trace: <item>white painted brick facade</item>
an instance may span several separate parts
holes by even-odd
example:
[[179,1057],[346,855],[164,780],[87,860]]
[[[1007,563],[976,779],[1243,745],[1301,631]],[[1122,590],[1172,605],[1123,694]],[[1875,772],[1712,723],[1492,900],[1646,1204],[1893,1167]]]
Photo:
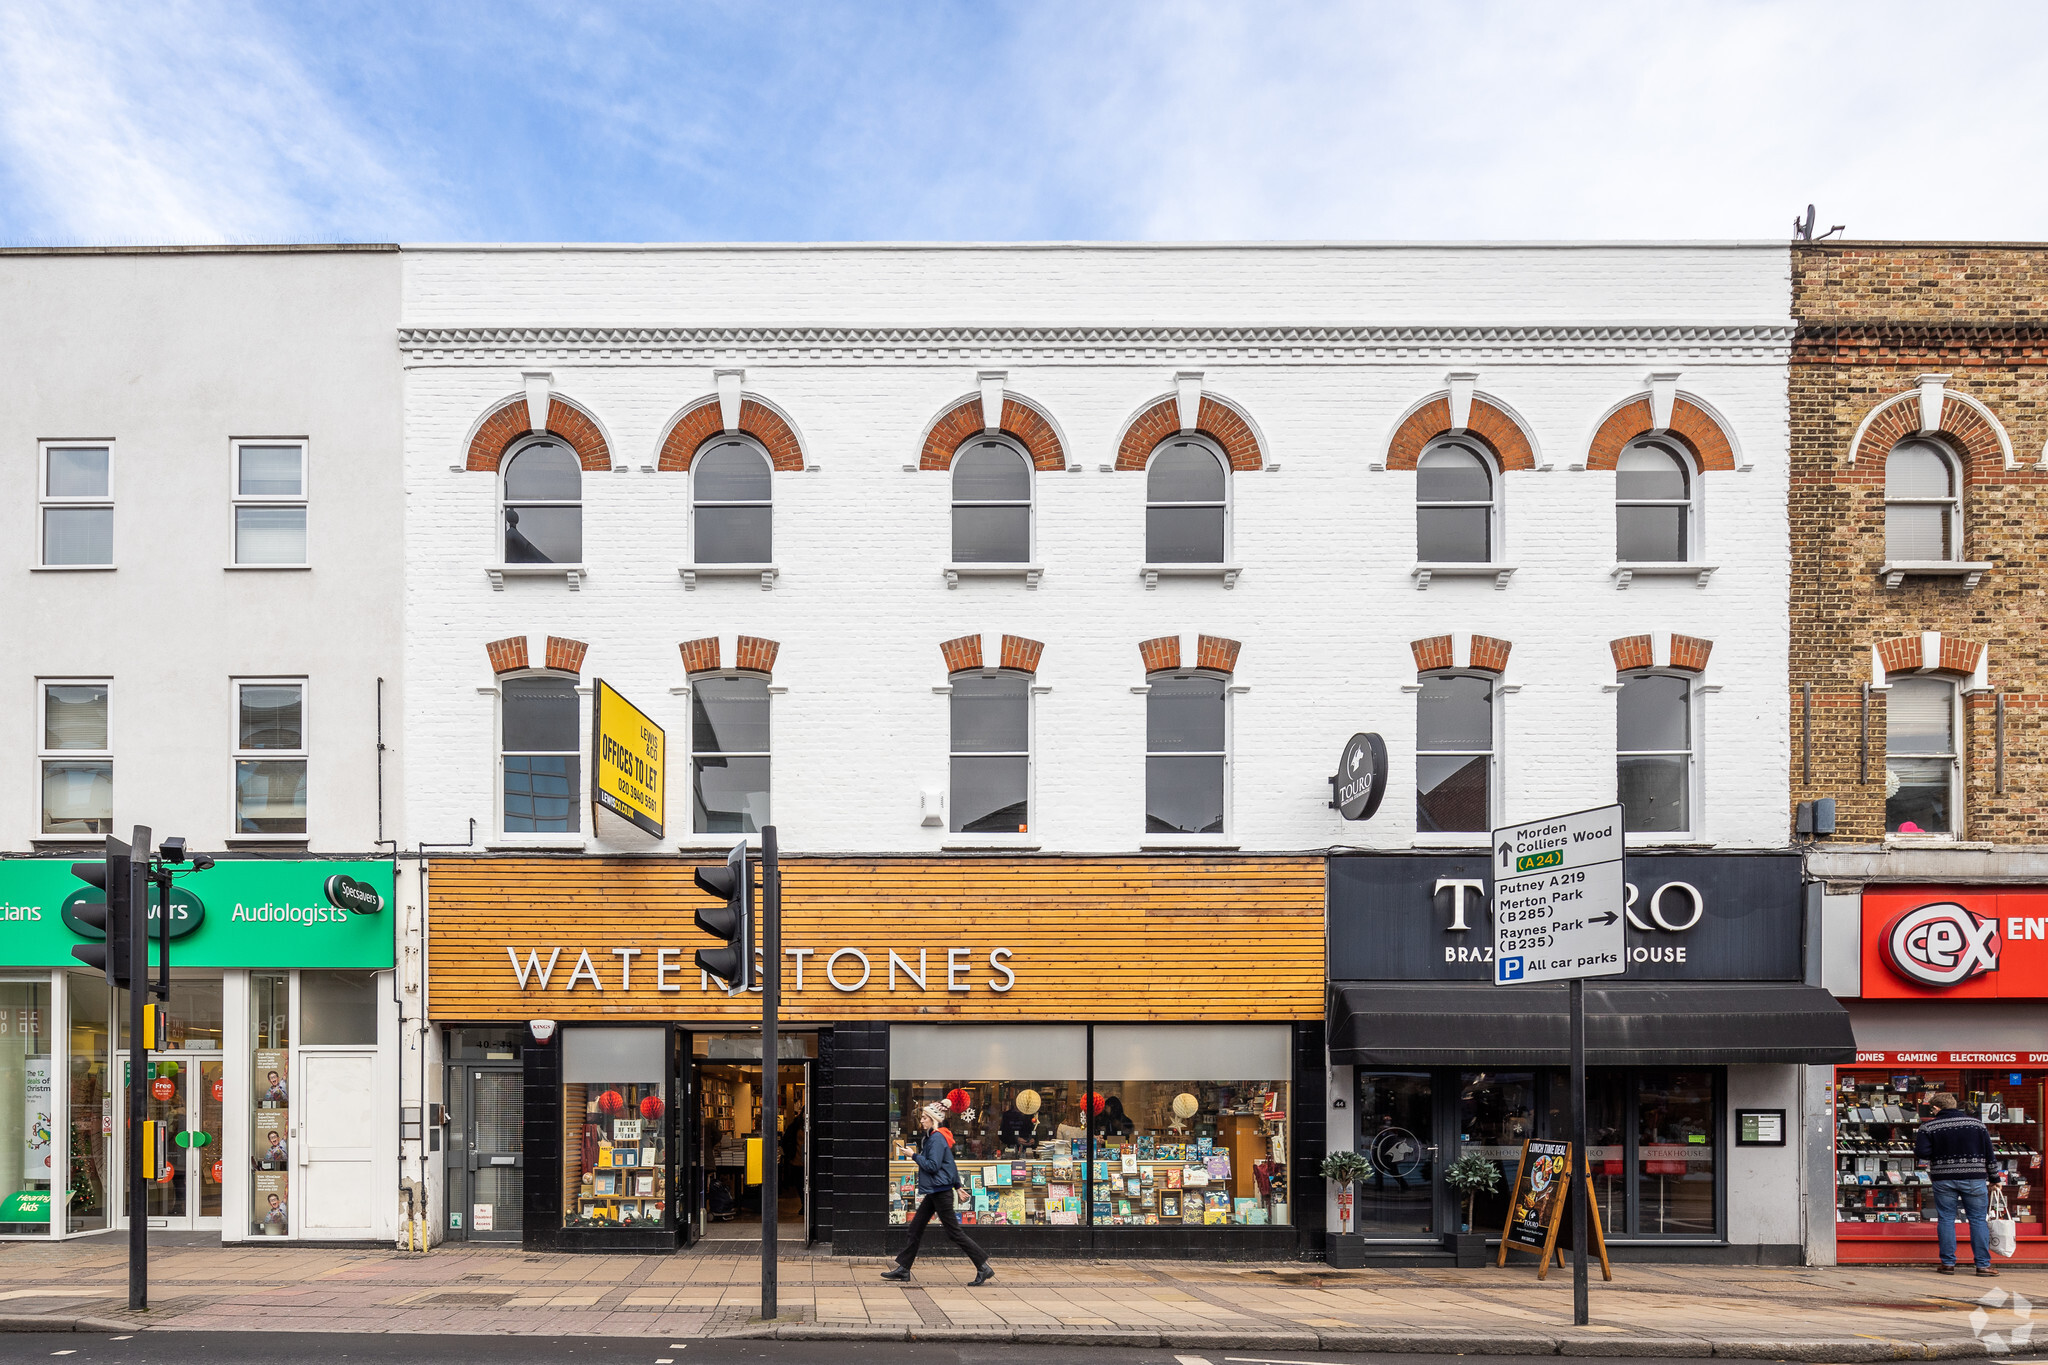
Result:
[[[1785,475],[1789,261],[1782,246],[1573,247],[429,249],[405,255],[408,843],[496,830],[494,706],[485,642],[513,634],[589,641],[585,680],[602,675],[670,729],[670,840],[661,845],[607,817],[587,848],[621,854],[720,841],[689,837],[680,640],[745,633],[777,639],[773,816],[790,851],[938,851],[950,836],[919,824],[919,791],[946,786],[948,717],[939,641],[976,630],[1041,639],[1031,845],[1057,851],[1126,852],[1142,843],[1144,715],[1139,640],[1202,631],[1243,641],[1236,679],[1229,844],[1259,851],[1413,842],[1414,638],[1473,631],[1514,641],[1504,708],[1503,815],[1517,819],[1614,799],[1613,637],[1671,630],[1712,639],[1699,841],[1740,848],[1782,844],[1788,773]],[[1504,592],[1484,578],[1414,587],[1414,474],[1374,470],[1402,413],[1464,369],[1530,424],[1545,471],[1506,475],[1506,560],[1520,569]],[[1747,471],[1707,473],[1702,556],[1721,568],[1704,589],[1683,578],[1613,586],[1613,474],[1574,471],[1601,416],[1664,369],[1725,417]],[[1142,584],[1144,475],[1108,472],[1124,424],[1189,368],[1253,418],[1278,469],[1233,475],[1233,591],[1212,580]],[[676,571],[689,557],[686,476],[646,472],[674,415],[714,391],[713,369],[735,366],[797,425],[814,472],[775,474],[777,586],[716,578],[686,592]],[[988,368],[1055,418],[1077,471],[1037,475],[1037,590],[1011,580],[946,582],[949,479],[915,471],[923,430]],[[585,474],[585,584],[513,579],[495,593],[484,570],[498,559],[495,476],[459,470],[476,421],[520,386],[537,369],[602,423],[621,472]],[[1350,826],[1325,807],[1339,746],[1359,728],[1385,734],[1394,770],[1375,821]]]

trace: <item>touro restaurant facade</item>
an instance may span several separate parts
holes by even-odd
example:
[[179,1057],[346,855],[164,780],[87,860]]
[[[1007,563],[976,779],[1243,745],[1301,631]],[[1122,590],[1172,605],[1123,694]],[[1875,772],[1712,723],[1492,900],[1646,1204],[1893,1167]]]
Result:
[[[1323,1228],[1323,862],[1319,857],[873,857],[783,859],[780,1232],[862,1256],[895,1250],[914,1200],[912,1152],[919,1106],[951,1096],[956,1159],[967,1184],[961,1218],[993,1253],[1294,1258],[1319,1247]],[[732,996],[692,964],[709,938],[695,928],[692,865],[673,858],[436,857],[427,871],[429,1011],[444,1045],[445,1155],[436,1200],[443,1236],[560,1249],[652,1249],[760,1235],[760,996]]]
[[[1824,1108],[1826,1066],[1853,1057],[1849,1016],[1821,986],[1806,949],[1818,895],[1807,890],[1798,853],[1657,853],[1625,858],[1627,971],[1587,982],[1588,1163],[1608,1245],[1616,1259],[1802,1264],[1809,1235],[1801,1209],[1802,1172],[1817,1159],[1806,1115]],[[1374,1171],[1359,1187],[1351,1232],[1329,1237],[1332,1264],[1427,1263],[1499,1238],[1525,1139],[1569,1139],[1567,985],[1492,985],[1492,928],[1485,853],[1345,855],[1330,859],[1328,1036],[1332,1075],[1329,1143],[1365,1154]],[[1468,1199],[1443,1178],[1452,1162],[1472,1155],[1499,1168],[1497,1189]]]
[[1990,1128],[1998,1170],[1993,1190],[2017,1225],[2019,1262],[2048,1262],[2048,1191],[2044,1191],[2043,1127],[2048,1098],[2048,1037],[2040,1027],[2042,1000],[2048,996],[2048,886],[1872,884],[1853,894],[1829,896],[1829,934],[1843,946],[1830,960],[1829,982],[1854,1018],[1858,1050],[1853,1064],[1838,1067],[1833,1102],[1836,1259],[1842,1263],[1923,1262],[1931,1258],[1936,1234],[1932,1189],[1914,1167],[1914,1136],[1934,1093],[1948,1091]]

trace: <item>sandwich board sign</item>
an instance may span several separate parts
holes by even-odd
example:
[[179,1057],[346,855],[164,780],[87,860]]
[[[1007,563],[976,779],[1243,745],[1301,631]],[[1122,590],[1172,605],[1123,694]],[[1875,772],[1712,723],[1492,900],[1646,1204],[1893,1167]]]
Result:
[[1625,969],[1625,902],[1623,806],[1617,804],[1493,829],[1490,873],[1496,986],[1621,974]]
[[[1497,1266],[1505,1266],[1510,1249],[1532,1252],[1539,1256],[1538,1280],[1546,1277],[1554,1255],[1561,1266],[1560,1232],[1565,1230],[1564,1216],[1572,1175],[1572,1143],[1537,1140],[1524,1140],[1499,1249]],[[1590,1234],[1602,1265],[1604,1280],[1613,1279],[1598,1207],[1590,1182],[1585,1191],[1589,1214]]]

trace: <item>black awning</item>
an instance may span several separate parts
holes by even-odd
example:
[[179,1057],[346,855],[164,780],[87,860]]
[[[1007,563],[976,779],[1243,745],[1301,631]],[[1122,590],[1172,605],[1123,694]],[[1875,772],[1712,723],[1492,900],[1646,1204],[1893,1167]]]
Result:
[[[1849,1015],[1823,988],[1789,983],[1599,984],[1586,985],[1587,1051],[1590,1065],[1713,1065],[1737,1063],[1837,1064],[1854,1062],[1855,1050]],[[1336,1064],[1383,1066],[1561,1066],[1569,1063],[1569,986],[1563,983],[1501,987],[1471,982],[1331,982],[1328,1005],[1329,1058]]]

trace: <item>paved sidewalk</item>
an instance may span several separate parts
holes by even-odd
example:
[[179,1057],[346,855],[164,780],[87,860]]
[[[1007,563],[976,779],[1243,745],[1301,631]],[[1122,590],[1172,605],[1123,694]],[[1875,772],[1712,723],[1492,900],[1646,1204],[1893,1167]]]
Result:
[[968,1263],[941,1250],[922,1259],[909,1286],[879,1280],[885,1261],[800,1254],[781,1261],[779,1321],[758,1322],[758,1260],[733,1254],[646,1256],[551,1255],[470,1244],[418,1256],[378,1250],[281,1247],[153,1249],[151,1311],[133,1316],[125,1310],[125,1244],[108,1238],[50,1244],[0,1244],[0,1321],[54,1326],[74,1317],[157,1328],[581,1335],[676,1338],[747,1335],[862,1339],[1005,1340],[1145,1346],[1738,1357],[1835,1361],[2013,1355],[2032,1351],[2031,1301],[2048,1310],[2048,1268],[2006,1267],[2000,1279],[1942,1278],[1928,1269],[1616,1266],[1614,1283],[1592,1282],[1593,1328],[1571,1328],[1569,1270],[1539,1283],[1529,1257],[1501,1269],[1333,1270],[1314,1264],[1003,1259],[992,1284],[970,1290]]

